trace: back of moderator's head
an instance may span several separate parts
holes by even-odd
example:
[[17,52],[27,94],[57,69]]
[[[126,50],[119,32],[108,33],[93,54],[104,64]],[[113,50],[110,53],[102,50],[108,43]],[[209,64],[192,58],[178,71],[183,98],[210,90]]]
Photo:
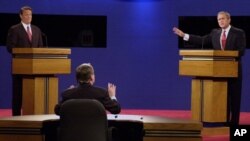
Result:
[[80,65],[76,68],[76,79],[78,83],[87,82],[91,79],[91,75],[94,75],[94,71],[93,66],[89,63],[84,63]]

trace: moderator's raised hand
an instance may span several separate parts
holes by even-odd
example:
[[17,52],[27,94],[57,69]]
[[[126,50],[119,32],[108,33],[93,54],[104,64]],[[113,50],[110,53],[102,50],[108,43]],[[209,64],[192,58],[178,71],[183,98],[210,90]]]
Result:
[[116,86],[114,84],[110,83],[108,83],[108,92],[110,97],[115,96],[116,96]]
[[181,37],[185,37],[184,36],[185,33],[179,29],[175,27],[174,26],[173,31],[174,33]]

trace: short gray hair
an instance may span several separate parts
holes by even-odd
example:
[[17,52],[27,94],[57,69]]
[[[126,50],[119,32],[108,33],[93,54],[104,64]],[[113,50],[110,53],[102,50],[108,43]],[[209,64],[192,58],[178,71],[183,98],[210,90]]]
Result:
[[231,19],[230,13],[225,11],[220,11],[220,13],[219,11],[217,15],[222,15],[220,14],[227,15],[225,16],[229,19]]
[[91,75],[94,75],[94,70],[93,66],[89,63],[84,63],[80,65],[76,68],[76,79],[78,83],[84,82],[88,82],[91,78]]

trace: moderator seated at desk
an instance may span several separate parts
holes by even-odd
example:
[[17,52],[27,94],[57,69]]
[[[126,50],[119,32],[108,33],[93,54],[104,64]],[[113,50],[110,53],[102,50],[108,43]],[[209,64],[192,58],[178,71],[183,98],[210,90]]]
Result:
[[[154,116],[128,115],[114,115],[108,114],[108,121],[109,127],[116,127],[116,139],[123,141],[127,140],[134,141],[166,141],[168,138],[172,141],[202,141],[201,137],[202,123],[197,121],[182,119],[177,119]],[[19,116],[0,118],[0,141],[18,141],[22,140],[29,141],[56,141],[57,137],[57,129],[59,126],[59,116],[51,114],[52,115],[29,115]]]

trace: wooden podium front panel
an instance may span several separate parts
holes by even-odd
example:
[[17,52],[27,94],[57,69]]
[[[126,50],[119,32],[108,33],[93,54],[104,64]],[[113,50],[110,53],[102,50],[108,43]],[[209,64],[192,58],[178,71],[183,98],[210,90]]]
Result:
[[180,60],[179,63],[179,73],[180,75],[189,76],[195,76],[212,77],[238,77],[238,62],[234,61],[211,61],[185,60]]
[[206,122],[226,122],[227,120],[227,81],[225,80],[205,80],[204,83],[204,114],[203,121]]
[[58,89],[59,85],[58,78],[56,77],[49,77],[49,84],[48,88],[49,86],[48,92],[47,107],[48,105],[47,110],[48,110],[47,113],[50,114],[54,114],[54,108],[57,103],[58,103],[58,92],[59,94]]
[[53,114],[54,112],[54,106],[57,104],[58,100],[58,78],[54,77],[27,77],[23,79],[23,95],[22,110],[22,114],[24,115],[43,114]]
[[192,82],[192,102],[191,107],[192,115],[192,119],[204,122],[226,122],[227,118],[227,81],[222,79],[215,80],[205,79],[193,79]]
[[191,107],[192,119],[199,121],[202,121],[202,97],[201,99],[202,87],[201,89],[202,84],[201,80],[197,79],[192,79],[192,87],[191,92],[192,90],[191,101]]
[[[42,78],[24,78],[23,81],[23,91],[22,108],[22,114],[25,115],[39,114],[44,113],[44,109],[43,111],[44,105],[44,97],[43,95],[45,87],[44,82]],[[38,99],[40,100],[35,100]],[[37,106],[38,105],[40,106]]]
[[13,74],[21,74],[34,75],[39,74],[37,75],[44,74],[69,74],[71,71],[71,60],[69,59],[33,59],[17,58],[13,58],[12,61],[12,68]]

